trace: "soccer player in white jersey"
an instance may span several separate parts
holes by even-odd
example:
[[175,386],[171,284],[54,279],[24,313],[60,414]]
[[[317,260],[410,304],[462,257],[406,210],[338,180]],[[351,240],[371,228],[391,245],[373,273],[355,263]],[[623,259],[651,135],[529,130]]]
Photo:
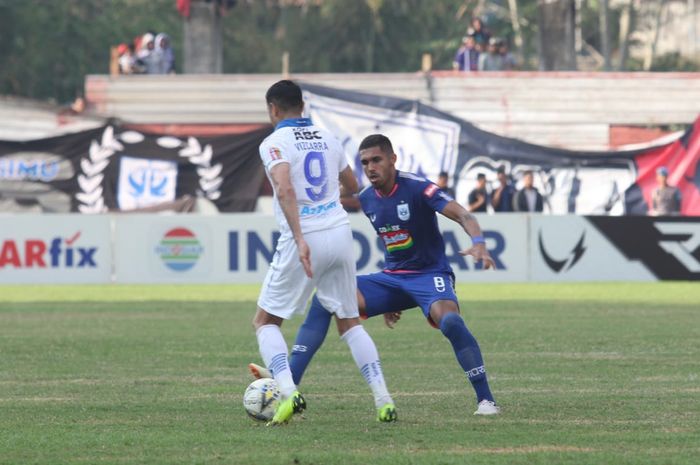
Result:
[[339,142],[328,132],[313,125],[310,119],[302,118],[303,104],[301,88],[290,80],[282,80],[271,86],[266,94],[269,117],[276,130],[264,140],[259,149],[266,173],[274,189],[274,210],[281,234],[272,262],[262,286],[254,322],[261,356],[280,388],[282,399],[270,424],[282,424],[306,408],[306,402],[295,386],[289,366],[287,345],[280,330],[281,323],[296,313],[303,313],[314,288],[325,309],[334,314],[341,338],[348,344],[355,362],[372,390],[380,421],[396,421],[396,409],[386,387],[376,346],[359,322],[357,302],[353,240],[348,218],[340,203],[339,183],[348,191],[356,194],[358,186],[352,170],[348,165]]

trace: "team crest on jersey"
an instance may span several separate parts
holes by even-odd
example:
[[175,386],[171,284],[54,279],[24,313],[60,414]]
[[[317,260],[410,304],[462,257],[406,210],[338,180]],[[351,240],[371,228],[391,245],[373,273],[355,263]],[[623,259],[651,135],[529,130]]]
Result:
[[403,203],[397,205],[397,213],[400,220],[405,221],[409,220],[410,218],[410,212],[408,204]]
[[279,148],[275,147],[270,147],[269,152],[269,154],[272,160],[278,160],[282,158],[281,152]]

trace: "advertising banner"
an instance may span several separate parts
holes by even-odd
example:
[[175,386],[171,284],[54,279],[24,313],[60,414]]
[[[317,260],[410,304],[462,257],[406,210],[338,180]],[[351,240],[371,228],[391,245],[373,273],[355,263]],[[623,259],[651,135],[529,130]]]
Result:
[[57,283],[107,283],[111,281],[112,261],[112,244],[110,218],[106,216],[68,215],[0,215],[0,284],[19,283],[52,284]]

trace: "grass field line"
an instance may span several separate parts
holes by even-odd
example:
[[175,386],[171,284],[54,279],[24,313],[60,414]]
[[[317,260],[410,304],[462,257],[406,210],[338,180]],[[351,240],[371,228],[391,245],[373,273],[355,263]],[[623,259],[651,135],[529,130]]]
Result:
[[[525,446],[505,447],[472,447],[452,446],[444,451],[448,454],[503,454],[512,455],[542,453],[592,453],[602,451],[600,449],[585,447],[562,445],[529,445]],[[411,452],[422,452],[419,450],[415,450]]]

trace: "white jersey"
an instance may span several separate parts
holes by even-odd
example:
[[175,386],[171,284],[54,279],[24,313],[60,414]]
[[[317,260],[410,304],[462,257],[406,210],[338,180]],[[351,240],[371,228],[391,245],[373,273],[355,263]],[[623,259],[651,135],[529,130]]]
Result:
[[[313,125],[308,117],[285,120],[278,124],[276,130],[261,143],[259,150],[268,179],[273,166],[282,163],[289,163],[291,181],[296,195],[302,233],[306,233],[334,228],[349,223],[347,214],[340,204],[339,181],[339,173],[348,166],[343,150],[338,140],[330,133]],[[291,231],[279,203],[275,192],[274,201],[274,211],[282,236],[291,236]]]

